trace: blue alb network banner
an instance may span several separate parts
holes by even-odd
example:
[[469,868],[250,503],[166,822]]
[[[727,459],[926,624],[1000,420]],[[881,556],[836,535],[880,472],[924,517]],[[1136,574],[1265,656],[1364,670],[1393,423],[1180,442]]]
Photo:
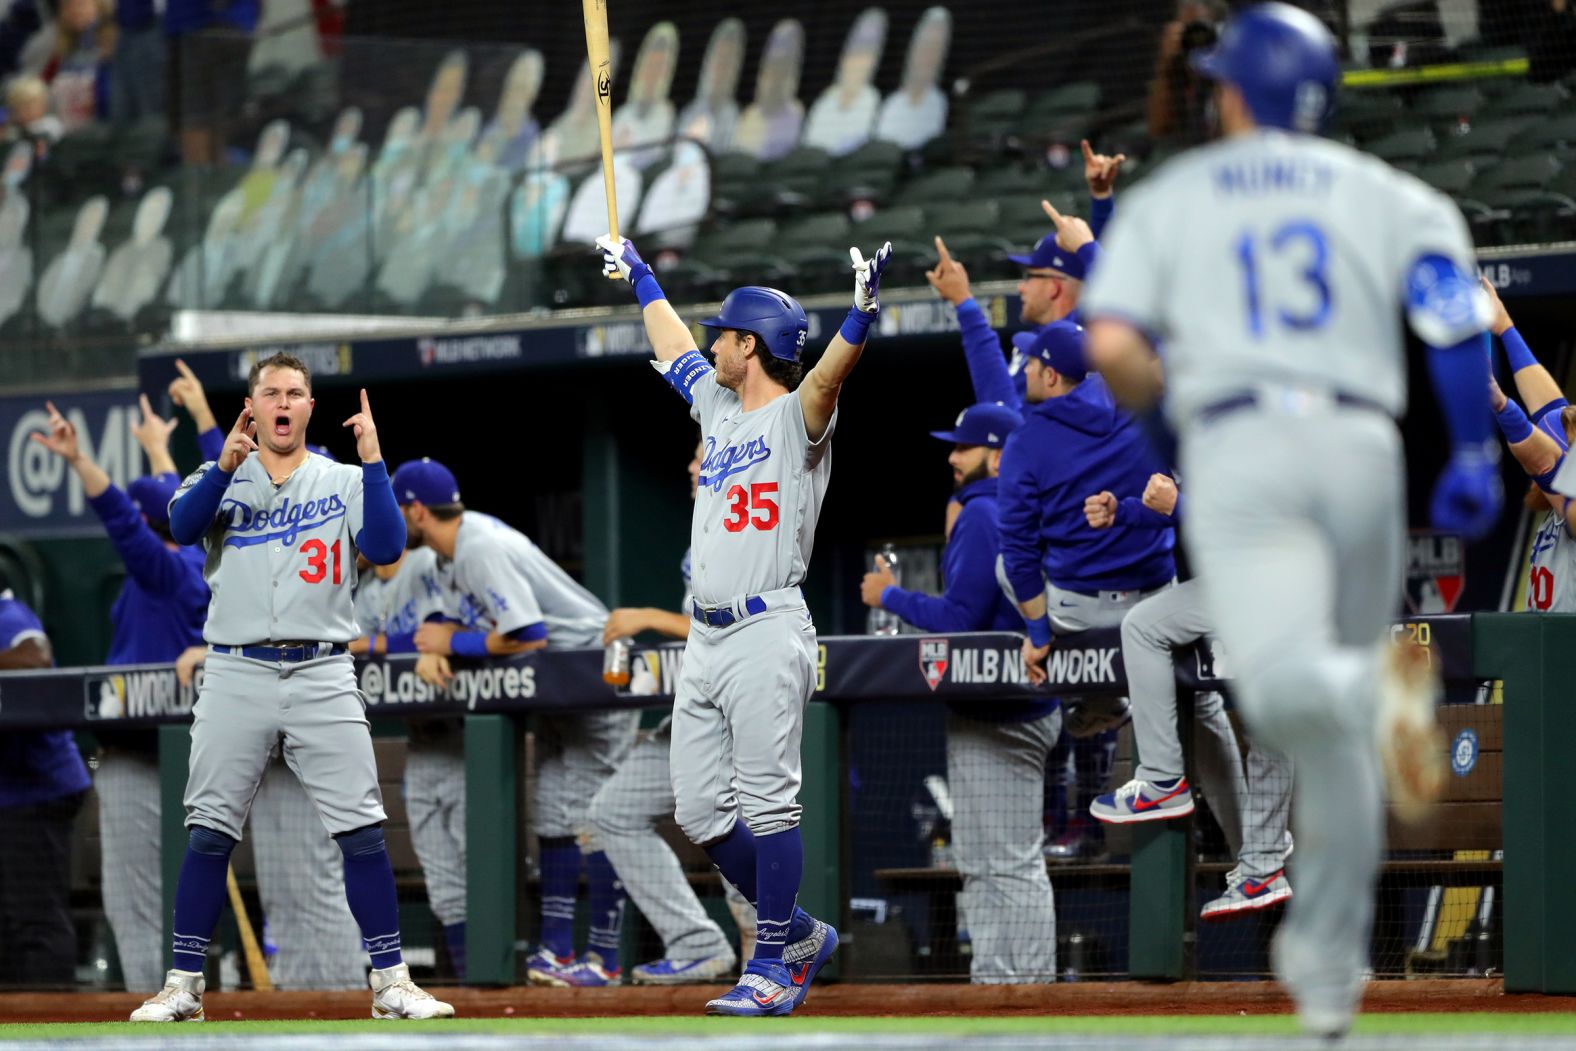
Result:
[[[45,395],[0,396],[0,435],[5,439],[4,484],[0,488],[0,531],[27,536],[103,532],[97,518],[87,504],[79,478],[65,461],[30,438],[31,433],[49,431]],[[146,460],[131,430],[139,416],[136,389],[129,384],[126,388],[57,395],[52,400],[75,427],[82,452],[106,470],[113,482],[121,486],[147,472]]]

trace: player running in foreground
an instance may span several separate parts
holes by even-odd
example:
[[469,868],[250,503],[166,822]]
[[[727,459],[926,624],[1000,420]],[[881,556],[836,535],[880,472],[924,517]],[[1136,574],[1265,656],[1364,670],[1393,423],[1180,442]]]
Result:
[[226,898],[226,869],[276,741],[343,854],[346,895],[372,962],[373,1018],[449,1018],[455,1011],[412,984],[401,950],[395,882],[381,827],[383,810],[369,726],[346,644],[358,636],[352,600],[357,551],[375,565],[394,563],[405,549],[405,533],[364,389],[358,412],[343,423],[356,434],[360,468],[309,455],[304,441],[314,402],[307,366],[289,355],[277,354],[252,366],[246,403],[215,462],[206,463],[184,481],[170,505],[170,531],[176,542],[206,546],[206,577],[213,595],[204,632],[210,648],[205,679],[194,710],[189,777],[185,797],[189,838],[176,892],[172,968],[163,989],[130,1015],[133,1021],[186,1021],[203,1019],[203,959]]
[[1303,1028],[1326,1037],[1345,1033],[1357,1009],[1370,938],[1383,831],[1381,760],[1399,813],[1422,811],[1442,787],[1445,749],[1433,717],[1438,685],[1422,651],[1385,642],[1398,595],[1406,490],[1398,417],[1406,391],[1400,309],[1425,343],[1454,450],[1432,498],[1433,523],[1476,538],[1493,526],[1502,492],[1488,404],[1487,300],[1476,282],[1472,243],[1451,200],[1377,160],[1317,136],[1329,113],[1339,72],[1334,39],[1318,19],[1289,5],[1270,2],[1240,11],[1195,66],[1213,80],[1223,141],[1188,152],[1132,192],[1108,233],[1103,258],[1085,298],[1092,361],[1126,405],[1148,409],[1161,393],[1155,345],[1163,342],[1167,416],[1181,436],[1181,468],[1191,490],[1188,543],[1214,625],[1239,675],[1239,699],[1253,734],[1294,761],[1301,786],[1295,806],[1297,894],[1272,946],[1274,971],[1296,1001]]
[[661,372],[701,426],[704,448],[691,529],[693,616],[673,711],[671,764],[677,823],[757,909],[757,947],[735,989],[707,1004],[708,1014],[786,1015],[802,1003],[810,983],[838,945],[836,929],[810,916],[796,904],[803,867],[798,794],[804,709],[816,685],[816,635],[799,586],[810,560],[816,523],[829,479],[839,391],[859,358],[877,312],[879,279],[892,251],[887,243],[867,261],[854,248],[855,302],[838,334],[808,374],[799,363],[809,328],[804,310],[794,299],[774,289],[748,285],[729,294],[718,315],[701,323],[717,332],[710,365],[632,244],[602,237],[605,271],[628,279],[642,305],[646,330]]

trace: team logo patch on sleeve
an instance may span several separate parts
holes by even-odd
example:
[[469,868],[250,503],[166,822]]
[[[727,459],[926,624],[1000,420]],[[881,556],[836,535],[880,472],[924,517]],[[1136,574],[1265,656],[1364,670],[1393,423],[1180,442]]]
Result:
[[919,642],[919,662],[921,671],[929,688],[934,692],[942,681],[948,668],[950,657],[950,649],[949,640],[945,638],[925,638]]

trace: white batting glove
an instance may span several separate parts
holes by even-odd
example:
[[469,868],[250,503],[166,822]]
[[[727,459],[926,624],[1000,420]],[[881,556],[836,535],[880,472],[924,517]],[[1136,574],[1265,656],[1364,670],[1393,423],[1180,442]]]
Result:
[[881,275],[891,258],[892,247],[890,242],[886,242],[871,258],[865,259],[856,246],[849,249],[855,277],[854,306],[860,310],[873,315],[879,312],[878,292]]
[[652,274],[651,267],[642,260],[632,243],[627,238],[621,238],[615,241],[608,235],[602,235],[596,239],[596,245],[602,249],[604,275],[609,278],[617,275],[628,281],[632,287],[642,278]]

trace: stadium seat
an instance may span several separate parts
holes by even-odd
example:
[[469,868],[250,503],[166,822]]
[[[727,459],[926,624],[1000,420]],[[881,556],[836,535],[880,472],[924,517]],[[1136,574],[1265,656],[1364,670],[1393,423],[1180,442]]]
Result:
[[1011,131],[1019,124],[1026,100],[1025,92],[1021,89],[1009,88],[989,92],[970,100],[964,108],[962,127],[969,143],[993,147],[1000,144]]
[[691,255],[705,260],[720,268],[724,267],[730,256],[736,253],[758,251],[762,246],[774,244],[777,232],[777,222],[768,218],[758,218],[737,222],[701,233],[697,238]]
[[1439,160],[1460,158],[1489,159],[1504,155],[1508,146],[1525,128],[1527,121],[1524,117],[1512,117],[1494,120],[1479,120],[1472,123],[1461,134],[1447,133],[1440,137],[1434,157]]
[[1473,117],[1485,101],[1482,93],[1475,88],[1451,86],[1443,86],[1424,91],[1415,97],[1408,108],[1413,116],[1431,122],[1440,123]]
[[1576,148],[1576,114],[1532,121],[1513,139],[1512,146],[1519,151],[1531,151],[1564,148]]
[[1539,84],[1523,81],[1515,84],[1506,91],[1490,96],[1483,107],[1483,112],[1498,117],[1520,116],[1537,117],[1546,115],[1556,110],[1567,110],[1571,103],[1571,96],[1558,84]]
[[899,188],[893,202],[899,205],[922,205],[937,202],[957,202],[962,200],[970,193],[975,177],[973,170],[965,167],[953,167],[923,175]]
[[1415,174],[1424,181],[1443,192],[1454,195],[1464,192],[1472,183],[1476,173],[1472,162],[1461,160],[1447,160],[1423,165],[1416,170]]
[[989,169],[977,175],[973,190],[975,197],[989,197],[1003,202],[1010,197],[1036,201],[1053,187],[1053,179],[1044,169],[1023,167],[1016,165],[1001,165]]
[[1342,92],[1338,98],[1334,121],[1335,127],[1352,133],[1361,143],[1385,136],[1400,126],[1404,115],[1404,102],[1400,95],[1390,89],[1354,89]]
[[961,201],[948,205],[933,206],[926,211],[928,229],[933,234],[938,234],[950,240],[964,235],[993,233],[1000,227],[1000,207],[994,199],[974,199]]
[[848,217],[839,211],[808,216],[783,225],[774,242],[790,258],[789,251],[818,246],[841,245],[847,240],[850,224]]
[[1434,151],[1436,142],[1433,132],[1426,128],[1411,128],[1393,132],[1366,145],[1366,151],[1391,164],[1398,165],[1416,161]]
[[1472,184],[1474,196],[1490,195],[1502,191],[1543,189],[1560,170],[1560,164],[1552,158],[1544,155],[1532,155],[1509,159],[1484,167]]

